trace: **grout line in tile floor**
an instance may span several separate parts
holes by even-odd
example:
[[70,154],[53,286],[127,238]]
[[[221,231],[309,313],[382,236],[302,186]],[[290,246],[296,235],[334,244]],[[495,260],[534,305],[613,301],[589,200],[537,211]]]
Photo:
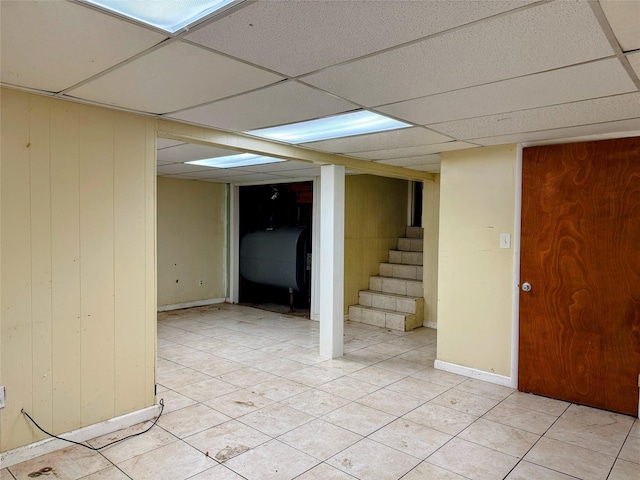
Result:
[[[466,479],[600,479],[619,480],[640,478],[640,424],[631,417],[518,392],[512,389],[433,369],[436,352],[436,331],[421,327],[411,332],[397,332],[361,324],[345,322],[345,357],[328,361],[317,356],[318,322],[245,307],[224,304],[158,313],[157,399],[165,397],[165,413],[151,432],[96,453],[72,447],[0,470],[0,480],[22,480],[45,466],[53,468],[58,478],[91,480],[162,479],[172,480],[355,479],[369,480]],[[89,442],[98,446],[146,427],[140,424]]]

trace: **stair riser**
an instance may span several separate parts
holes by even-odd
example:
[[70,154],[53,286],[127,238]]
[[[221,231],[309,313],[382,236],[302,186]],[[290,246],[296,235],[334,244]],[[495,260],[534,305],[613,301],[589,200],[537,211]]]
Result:
[[389,250],[389,259],[388,263],[408,265],[414,265],[423,266],[423,252],[407,252],[395,250]]
[[397,244],[397,250],[404,251],[419,252],[423,252],[423,239],[399,238]]
[[415,314],[419,309],[418,304],[423,303],[423,298],[400,298],[392,296],[388,296],[381,293],[374,293],[361,291],[359,294],[359,305],[395,311],[407,314]]
[[408,265],[385,263],[381,263],[379,271],[381,276],[405,279],[421,280],[423,277],[423,266]]
[[408,314],[404,315],[399,313],[391,313],[387,312],[363,309],[357,306],[349,306],[349,320],[355,322],[402,331],[407,331],[422,325],[421,324],[416,314]]
[[411,238],[423,238],[423,234],[424,230],[422,227],[407,227],[406,230],[406,237]]
[[392,278],[374,277],[370,277],[369,289],[372,290],[381,292],[420,297],[424,296],[423,286],[421,282],[410,280],[405,280]]

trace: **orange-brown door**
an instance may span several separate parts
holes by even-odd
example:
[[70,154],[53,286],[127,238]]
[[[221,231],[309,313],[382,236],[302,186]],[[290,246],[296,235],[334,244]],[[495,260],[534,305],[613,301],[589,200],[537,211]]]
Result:
[[640,137],[633,138],[526,148],[523,152],[523,168],[519,366],[519,390],[634,415],[638,415],[638,385],[640,370]]

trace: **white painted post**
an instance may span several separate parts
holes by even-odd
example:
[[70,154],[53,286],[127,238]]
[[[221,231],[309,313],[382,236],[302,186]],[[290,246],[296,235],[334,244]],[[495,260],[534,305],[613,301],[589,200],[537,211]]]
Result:
[[240,283],[239,262],[239,250],[240,246],[239,229],[239,187],[236,185],[230,185],[230,214],[229,223],[230,233],[229,237],[230,259],[230,266],[229,279],[230,283],[229,302],[236,304],[239,302],[239,287]]
[[343,356],[344,304],[344,213],[345,191],[345,167],[336,165],[323,165],[321,169],[320,242],[320,318],[319,355],[323,357],[335,358]]

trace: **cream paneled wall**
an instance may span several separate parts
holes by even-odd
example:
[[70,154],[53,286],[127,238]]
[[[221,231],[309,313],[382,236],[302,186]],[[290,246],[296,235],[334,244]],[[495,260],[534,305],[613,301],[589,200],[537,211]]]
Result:
[[425,299],[424,312],[424,326],[435,326],[432,324],[437,324],[438,272],[439,222],[440,202],[440,174],[434,174],[434,181],[424,181],[423,186],[423,194],[422,225],[424,230],[423,277],[424,299]]
[[379,263],[388,261],[388,250],[396,248],[397,238],[405,236],[407,209],[408,181],[369,175],[348,175],[345,180],[345,243],[344,247],[345,291],[344,305],[346,315],[349,305],[358,304],[358,290],[368,289],[369,276],[379,274]]
[[154,400],[156,327],[155,244],[155,120],[115,111],[93,107],[2,89],[1,171],[0,316],[0,384],[7,388],[7,406],[0,411],[0,452],[43,439],[20,412],[23,407],[47,430],[62,433],[153,405]]
[[202,300],[221,300],[225,297],[226,231],[226,185],[218,183],[157,177],[158,265],[158,306],[181,304]]
[[514,249],[500,249],[500,233],[513,234],[515,229],[516,175],[517,147],[512,145],[443,153],[441,163],[438,299],[438,360],[505,376],[510,376],[514,276]]

